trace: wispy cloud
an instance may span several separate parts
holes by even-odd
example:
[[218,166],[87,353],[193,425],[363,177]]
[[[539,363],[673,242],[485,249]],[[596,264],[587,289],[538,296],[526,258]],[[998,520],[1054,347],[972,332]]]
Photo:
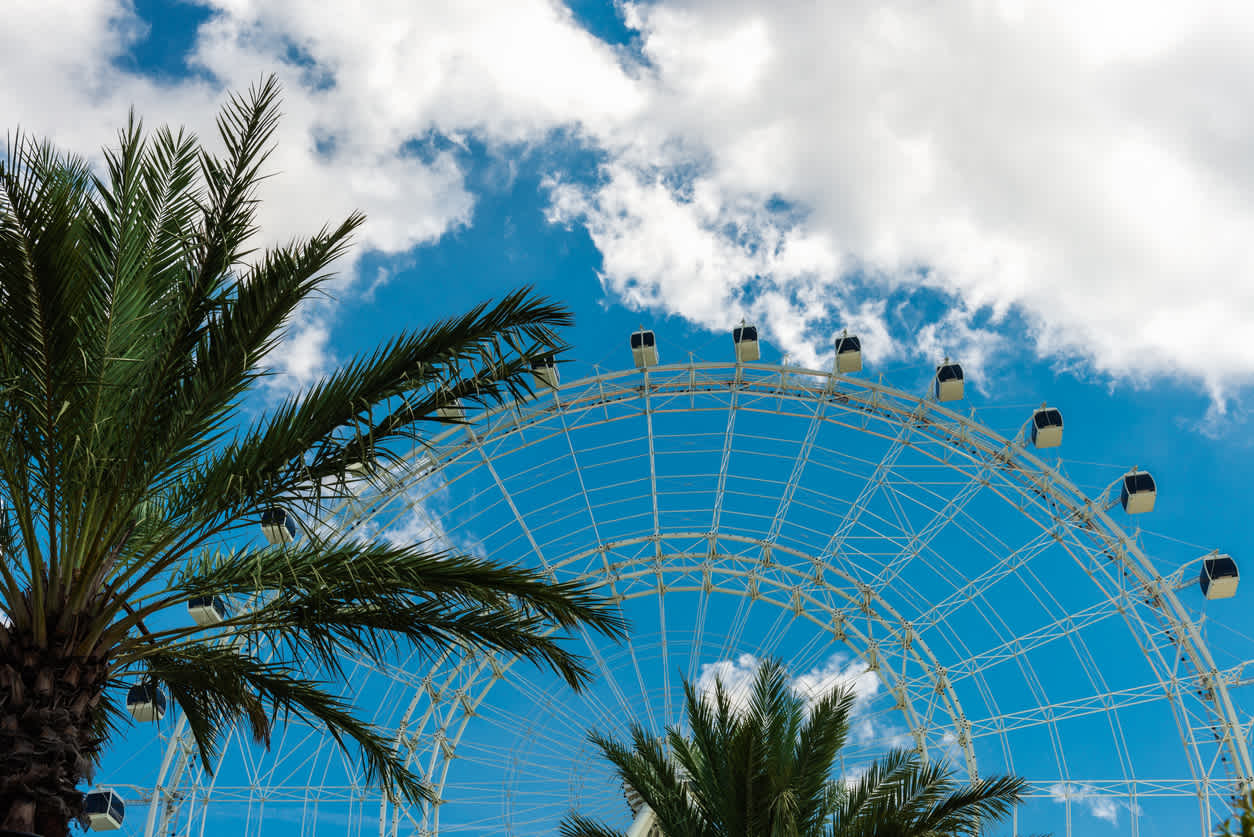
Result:
[[1127,802],[1102,795],[1096,787],[1082,783],[1064,782],[1051,785],[1047,790],[1051,798],[1060,803],[1070,802],[1079,806],[1093,816],[1106,822],[1113,826],[1118,824],[1119,813],[1122,808],[1140,814],[1139,806],[1131,805]]

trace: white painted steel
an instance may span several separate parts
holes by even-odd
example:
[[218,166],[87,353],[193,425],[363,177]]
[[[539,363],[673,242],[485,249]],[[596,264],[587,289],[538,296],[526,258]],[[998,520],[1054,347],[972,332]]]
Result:
[[[627,607],[647,606],[658,621],[621,649],[583,637],[601,687],[581,704],[589,718],[560,718],[560,700],[509,659],[445,654],[434,662],[411,655],[379,670],[349,661],[350,695],[370,683],[383,689],[373,714],[448,801],[428,809],[385,801],[318,730],[290,723],[267,756],[233,739],[216,784],[189,756],[181,725],[171,738],[156,786],[135,790],[152,807],[146,834],[214,834],[214,810],[237,810],[255,834],[264,822],[300,822],[306,834],[471,834],[475,828],[441,816],[464,793],[485,804],[497,800],[491,833],[529,833],[564,804],[592,804],[572,764],[591,765],[581,729],[630,717],[655,730],[675,719],[679,697],[673,669],[697,677],[703,660],[772,651],[789,631],[807,639],[794,648],[799,660],[820,661],[827,648],[844,649],[875,675],[885,697],[874,722],[900,724],[910,744],[927,756],[954,754],[971,777],[1014,765],[1015,744],[1036,729],[1054,767],[1048,775],[1028,775],[1035,796],[1067,806],[1067,833],[1083,833],[1070,809],[1102,799],[1123,807],[1122,833],[1139,834],[1135,811],[1164,799],[1197,806],[1199,827],[1209,832],[1223,812],[1225,795],[1249,785],[1253,776],[1243,717],[1232,693],[1249,685],[1254,663],[1217,664],[1172,569],[1150,557],[1107,513],[1120,500],[1108,490],[1091,498],[1024,445],[925,397],[845,376],[760,363],[688,363],[604,374],[562,385],[527,402],[486,410],[467,426],[443,430],[397,475],[335,509],[330,519],[341,531],[421,533],[445,548],[473,548],[472,536],[512,549],[558,579],[589,579]],[[1143,742],[1125,718],[1160,707],[1175,721],[1178,771],[1152,779],[1137,767]],[[1118,637],[1143,658],[1141,679],[1112,681],[1103,648],[1089,643],[1098,635]],[[1071,768],[1076,732],[1105,727],[1108,775]],[[1035,571],[1039,561],[1065,562],[1082,585],[1055,591]],[[459,781],[458,771],[479,767],[503,770],[504,785],[478,789]],[[1002,543],[1006,522],[979,517],[998,505],[1037,534]],[[1072,664],[1068,690],[1040,668],[1040,659],[1063,652]],[[1030,625],[996,604],[1012,587],[1038,618]],[[528,788],[571,782],[568,798],[529,803]],[[534,752],[494,749],[494,739],[526,729]],[[534,713],[493,703],[505,690],[534,702]],[[950,549],[957,541],[985,551],[977,566]],[[687,457],[716,464],[687,476],[676,464]],[[574,772],[545,778],[539,764]]]

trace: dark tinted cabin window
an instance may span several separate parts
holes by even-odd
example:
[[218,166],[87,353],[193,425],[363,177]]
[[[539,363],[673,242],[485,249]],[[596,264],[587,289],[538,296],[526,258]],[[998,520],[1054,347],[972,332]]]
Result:
[[734,329],[733,336],[735,344],[745,341],[756,341],[758,338],[756,327],[748,326],[750,327],[739,327]]
[[1132,476],[1133,484],[1133,490],[1138,492],[1143,491],[1151,491],[1155,490],[1155,483],[1151,475],[1147,473],[1139,473]]
[[262,524],[277,525],[281,525],[285,523],[287,516],[285,511],[281,508],[271,508],[263,511],[261,518]]
[[938,380],[943,382],[953,380],[963,380],[963,374],[960,366],[955,364],[950,364],[940,368],[937,374]]
[[631,335],[631,348],[635,349],[643,347],[652,347],[654,344],[654,334],[649,330],[644,332],[636,332]]
[[1060,411],[1053,409],[1037,411],[1034,415],[1036,426],[1041,429],[1049,427],[1060,427],[1062,424],[1062,419]]
[[93,793],[87,795],[84,806],[84,812],[87,814],[105,813],[108,807],[108,800],[105,794],[101,793]]
[[840,353],[856,351],[860,351],[860,339],[855,336],[840,338],[836,352]]
[[1224,557],[1215,559],[1209,559],[1205,562],[1208,573],[1212,579],[1220,578],[1235,577],[1239,574],[1235,561],[1229,557]]

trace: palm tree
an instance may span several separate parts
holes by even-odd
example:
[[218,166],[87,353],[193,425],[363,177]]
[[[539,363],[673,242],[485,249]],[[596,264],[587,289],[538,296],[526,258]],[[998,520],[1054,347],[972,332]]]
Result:
[[[657,829],[667,837],[929,837],[977,833],[980,824],[1004,818],[1020,799],[1026,783],[1015,777],[997,777],[960,785],[945,765],[925,764],[915,753],[893,750],[850,783],[833,778],[833,768],[848,735],[855,696],[851,689],[836,688],[809,704],[792,690],[785,668],[777,661],[764,661],[757,671],[747,704],[742,710],[718,680],[712,696],[701,696],[689,681],[683,683],[690,736],[668,726],[664,740],[654,738],[638,725],[630,726],[630,744],[593,732],[590,736],[623,781],[651,810]],[[561,837],[621,837],[621,832],[574,813],[561,824]]]
[[1234,803],[1232,816],[1216,828],[1215,837],[1254,837],[1254,792],[1246,792]]
[[[161,689],[183,713],[207,768],[230,727],[245,720],[258,741],[268,742],[273,719],[292,716],[323,724],[389,794],[421,800],[430,792],[393,751],[391,742],[313,677],[338,672],[343,657],[381,659],[399,642],[430,652],[452,646],[505,651],[550,668],[576,688],[590,677],[581,659],[564,650],[561,635],[578,627],[621,638],[625,622],[589,589],[481,558],[328,533],[318,516],[358,478],[380,479],[438,423],[453,400],[487,405],[528,391],[531,360],[564,348],[554,329],[571,322],[567,311],[524,289],[462,315],[397,337],[246,425],[238,409],[297,306],[320,289],[363,218],[357,214],[308,238],[260,253],[246,249],[255,230],[256,192],[278,117],[278,86],[272,77],[225,104],[217,123],[226,154],[212,155],[193,136],[164,129],[147,138],[133,114],[99,177],[82,161],[19,135],[0,164],[0,646],[0,828],[62,837],[83,809],[82,787],[107,741],[121,728],[124,687],[145,683]],[[299,505],[312,516],[303,539],[264,548],[235,533],[255,530],[260,512]],[[253,601],[213,628],[190,624],[187,602],[204,596]]]

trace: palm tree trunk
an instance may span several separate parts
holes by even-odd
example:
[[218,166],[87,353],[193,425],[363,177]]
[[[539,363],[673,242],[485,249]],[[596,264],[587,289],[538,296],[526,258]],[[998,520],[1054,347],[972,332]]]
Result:
[[108,674],[103,660],[68,657],[64,653],[75,645],[70,637],[53,635],[42,646],[18,629],[0,627],[0,830],[0,837],[6,833],[31,833],[44,837],[68,837],[70,824],[82,815],[83,794],[79,786],[88,778],[100,746],[95,716]]

